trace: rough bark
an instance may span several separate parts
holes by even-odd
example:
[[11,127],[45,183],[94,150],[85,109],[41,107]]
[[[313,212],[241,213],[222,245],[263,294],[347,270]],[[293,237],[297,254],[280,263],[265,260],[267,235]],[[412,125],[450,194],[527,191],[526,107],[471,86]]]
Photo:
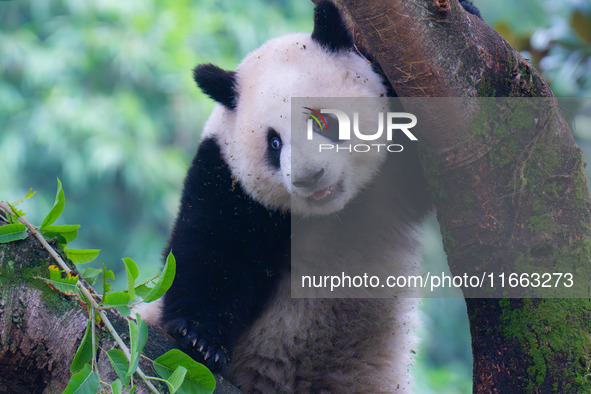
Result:
[[[70,378],[70,366],[85,330],[88,319],[87,314],[77,299],[61,295],[51,289],[43,282],[33,277],[48,277],[47,265],[54,264],[49,255],[33,237],[29,236],[26,240],[0,245],[0,393],[43,393],[52,394],[62,392]],[[149,326],[149,340],[143,353],[152,360],[175,346],[173,339],[156,326]],[[112,383],[117,377],[106,356],[106,351],[117,346],[106,331],[99,331],[100,348],[97,362],[102,380]],[[108,312],[109,319],[126,342],[128,329],[127,323],[118,313]],[[221,378],[217,376],[220,393],[236,392],[234,388]],[[151,367],[151,363],[144,359],[139,364],[148,375],[157,376]],[[140,383],[137,393],[150,392]],[[53,243],[54,248],[59,251],[58,243]],[[166,391],[160,386],[162,393]]]
[[[30,277],[41,275],[40,268],[50,260],[50,256],[31,240],[19,241],[20,252],[15,256],[12,246],[0,244],[0,392],[42,392],[53,393],[62,391],[69,379],[69,363],[75,354],[77,342],[82,338],[86,323],[83,311],[71,300],[43,290],[41,285]],[[25,280],[25,274],[29,279]]]
[[[341,0],[339,4],[347,14],[356,35],[356,43],[379,64],[400,97],[470,97],[485,96],[508,97],[548,97],[544,108],[529,107],[534,124],[508,123],[511,127],[502,129],[488,121],[478,123],[483,109],[467,110],[461,106],[438,109],[420,108],[432,129],[418,131],[422,146],[421,160],[432,191],[450,268],[454,274],[462,275],[469,267],[473,272],[516,271],[524,266],[543,272],[562,272],[588,265],[591,255],[591,225],[590,203],[582,156],[567,124],[558,110],[548,86],[533,67],[482,20],[464,11],[457,0],[379,0],[368,2]],[[591,305],[586,298],[573,299],[468,299],[467,304],[473,343],[475,392],[586,392],[591,390],[589,379],[591,341],[589,323]]]

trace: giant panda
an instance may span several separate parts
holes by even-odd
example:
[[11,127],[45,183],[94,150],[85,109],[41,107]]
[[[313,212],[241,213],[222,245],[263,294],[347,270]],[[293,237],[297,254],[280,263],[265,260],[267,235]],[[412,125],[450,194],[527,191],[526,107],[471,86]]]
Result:
[[[365,299],[333,298],[292,298],[290,291],[290,264],[293,220],[305,228],[306,258],[317,264],[336,252],[344,264],[355,259],[387,259],[408,270],[417,268],[417,226],[431,205],[414,146],[392,155],[345,155],[345,160],[320,163],[313,158],[295,160],[292,153],[291,116],[291,97],[381,97],[389,94],[383,78],[365,57],[360,56],[336,7],[328,1],[317,4],[313,34],[291,34],[271,40],[247,56],[234,71],[226,71],[208,63],[194,68],[194,78],[199,87],[218,103],[205,126],[199,146],[184,183],[179,212],[164,255],[172,251],[177,261],[177,273],[173,285],[158,304],[143,310],[144,319],[161,324],[176,338],[180,347],[215,371],[219,371],[245,392],[372,392],[409,391],[412,357],[417,321],[417,301],[411,298]],[[335,227],[350,228],[359,234],[380,232],[380,239],[362,238],[358,244],[331,239]],[[366,191],[385,188],[380,198],[368,197]],[[359,215],[368,204],[374,207],[370,214]],[[322,244],[329,239],[332,246],[328,251]]]

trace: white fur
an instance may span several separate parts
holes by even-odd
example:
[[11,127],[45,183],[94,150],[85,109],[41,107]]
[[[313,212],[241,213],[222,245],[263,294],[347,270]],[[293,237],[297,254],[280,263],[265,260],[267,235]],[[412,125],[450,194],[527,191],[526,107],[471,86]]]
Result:
[[279,288],[278,293],[264,313],[244,336],[234,353],[234,359],[230,366],[230,380],[239,386],[245,392],[287,392],[381,393],[395,391],[410,392],[412,387],[409,371],[412,363],[411,353],[416,341],[414,334],[417,323],[417,301],[413,299],[326,299],[320,298],[292,299],[289,290],[289,281],[287,277]]
[[[353,393],[412,392],[412,382],[409,371],[413,363],[412,354],[417,341],[414,334],[418,325],[418,299],[393,297],[392,288],[368,295],[388,298],[292,298],[290,276],[287,272],[277,292],[271,300],[262,315],[242,337],[234,353],[229,373],[230,380],[247,392],[348,392]],[[408,222],[403,206],[398,208],[392,195],[395,191],[395,180],[400,176],[399,169],[387,164],[375,180],[359,196],[336,215],[322,216],[293,224],[291,279],[298,285],[298,270],[316,266],[316,273],[339,274],[340,268],[348,271],[367,272],[381,276],[417,274],[419,261],[415,252],[418,234]],[[324,268],[322,262],[331,262],[330,266]],[[393,180],[393,184],[384,181]]]
[[[329,53],[307,34],[297,33],[280,37],[269,41],[246,57],[237,68],[238,82],[237,90],[239,104],[234,112],[218,104],[204,130],[204,138],[215,133],[232,172],[241,182],[247,193],[266,207],[302,214],[326,214],[340,210],[371,177],[379,167],[384,155],[359,154],[347,155],[340,154],[347,160],[337,160],[326,155],[313,158],[303,154],[304,150],[299,149],[297,154],[292,154],[291,97],[375,97],[384,96],[386,92],[380,77],[374,72],[369,62],[352,52]],[[292,189],[291,179],[298,163],[309,165],[314,164],[329,169],[319,189],[338,182],[345,183],[342,196],[329,204],[318,207],[307,203],[308,195]],[[281,171],[272,171],[265,157],[268,128],[274,128],[282,138],[283,146],[281,161]],[[317,106],[330,105],[330,101],[316,99]],[[298,130],[301,137],[305,130]],[[297,147],[302,146],[299,138]]]
[[151,324],[156,324],[161,321],[163,302],[163,298],[159,298],[159,299],[153,302],[149,303],[140,303],[132,308],[132,316],[135,316],[135,313],[139,313],[142,318],[146,323]]

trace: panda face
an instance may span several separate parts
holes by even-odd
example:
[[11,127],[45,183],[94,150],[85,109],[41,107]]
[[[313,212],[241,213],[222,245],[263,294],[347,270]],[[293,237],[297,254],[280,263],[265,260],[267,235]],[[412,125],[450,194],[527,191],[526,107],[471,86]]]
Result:
[[[277,209],[301,215],[324,215],[339,211],[371,180],[384,158],[382,154],[341,152],[333,154],[315,154],[318,148],[309,146],[303,137],[307,130],[291,130],[291,97],[317,97],[317,108],[331,107],[319,98],[334,97],[384,97],[386,92],[379,75],[375,73],[368,61],[349,50],[331,51],[308,34],[291,34],[270,41],[247,56],[234,73],[218,69],[218,81],[208,75],[205,81],[199,79],[199,68],[195,70],[197,83],[222,105],[217,106],[205,128],[204,137],[212,136],[216,138],[234,177],[251,197],[269,209]],[[306,125],[306,119],[302,119],[301,125]]]

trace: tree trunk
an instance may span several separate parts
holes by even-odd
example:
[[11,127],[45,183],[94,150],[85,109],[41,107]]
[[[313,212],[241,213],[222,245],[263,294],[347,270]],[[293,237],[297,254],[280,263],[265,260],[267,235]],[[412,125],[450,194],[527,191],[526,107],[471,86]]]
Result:
[[29,239],[11,244],[0,244],[0,391],[8,393],[15,392],[40,392],[53,393],[61,392],[65,388],[70,376],[69,366],[84,332],[87,320],[82,309],[77,307],[72,299],[60,296],[39,280],[32,279],[32,276],[42,276],[42,268],[52,259],[36,242]]
[[[432,128],[419,131],[423,167],[432,191],[450,268],[453,274],[502,272],[536,272],[574,272],[575,287],[588,289],[588,263],[591,259],[591,226],[590,203],[582,156],[548,86],[533,67],[481,19],[464,11],[457,0],[380,0],[369,2],[341,0],[340,4],[355,32],[356,43],[380,65],[398,95],[402,97],[548,97],[522,106],[535,122],[508,122],[509,128],[500,127],[488,118],[482,122],[482,101],[472,100],[469,104],[479,106],[481,110],[469,111],[459,106],[447,108],[421,106],[420,113]],[[561,298],[486,299],[467,298],[467,305],[472,336],[475,392],[589,392],[591,387],[588,376],[591,365],[591,329],[589,323],[591,305],[588,298]]]
[[[62,392],[71,377],[70,366],[85,330],[88,319],[87,314],[76,298],[64,296],[53,290],[41,280],[34,277],[49,277],[47,266],[54,263],[49,254],[32,235],[26,239],[6,244],[0,244],[0,393],[43,393],[52,394]],[[152,360],[174,347],[173,339],[156,326],[149,326],[149,339],[143,353]],[[99,334],[99,349],[98,366],[102,381],[113,382],[117,377],[106,356],[106,351],[116,347],[116,343],[106,331],[97,330]],[[127,322],[117,313],[108,311],[108,316],[117,331],[126,341],[128,330]],[[236,389],[223,379],[217,376],[219,393],[235,393]],[[157,376],[148,361],[142,358],[140,365],[144,372],[152,376]],[[148,393],[147,388],[140,383],[136,393]],[[56,241],[51,244],[60,253]],[[164,392],[164,388],[161,384],[160,389]]]

